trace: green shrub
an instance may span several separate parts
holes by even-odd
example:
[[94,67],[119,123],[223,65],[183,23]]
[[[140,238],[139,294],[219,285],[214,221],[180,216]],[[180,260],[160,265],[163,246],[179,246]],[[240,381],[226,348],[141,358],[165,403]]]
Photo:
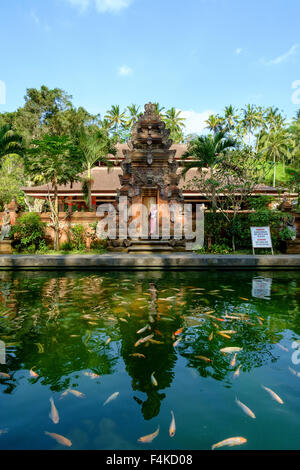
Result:
[[81,225],[76,225],[71,228],[72,238],[72,244],[74,248],[75,249],[81,251],[79,250],[83,250],[86,248],[85,239],[85,228]]
[[72,242],[68,241],[65,242],[64,242],[60,245],[60,249],[63,251],[72,251],[73,247],[73,246]]
[[29,213],[25,213],[17,219],[16,224],[12,228],[12,233],[14,236],[15,241],[14,246],[19,250],[29,250],[33,252],[37,249],[39,245],[44,238],[45,234],[45,230],[46,224],[42,222],[38,214],[33,212]]
[[279,239],[284,241],[288,240],[292,240],[295,236],[295,232],[287,227],[286,227],[281,230],[280,229],[278,236],[279,234]]

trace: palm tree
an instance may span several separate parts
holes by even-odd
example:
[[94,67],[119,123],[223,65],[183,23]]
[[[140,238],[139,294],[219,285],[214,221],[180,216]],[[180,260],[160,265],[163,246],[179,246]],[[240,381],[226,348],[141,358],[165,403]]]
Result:
[[251,137],[253,133],[259,126],[263,124],[263,120],[262,115],[261,108],[248,104],[245,109],[244,107],[242,110],[243,116],[242,123],[244,127],[248,134],[249,140],[249,147],[251,144]]
[[19,156],[22,154],[23,146],[23,141],[21,136],[13,131],[11,125],[6,124],[0,127],[0,159],[10,156]]
[[126,125],[129,128],[131,128],[137,121],[140,114],[139,112],[140,106],[138,106],[134,104],[131,104],[133,105],[127,107],[127,109],[129,112],[129,117],[127,118]]
[[222,131],[223,124],[223,120],[220,116],[216,115],[210,115],[206,121],[204,122],[207,124],[206,128],[207,128],[215,134],[216,134]]
[[262,153],[264,153],[268,159],[273,160],[273,186],[275,189],[276,183],[276,163],[281,159],[284,165],[287,156],[291,147],[291,137],[289,133],[284,129],[280,129],[278,130],[274,130],[269,133],[264,134],[261,140],[262,149]]
[[285,120],[284,119],[277,108],[269,107],[266,112],[265,117],[265,121],[271,131],[275,130],[276,131],[283,127],[284,125]]
[[153,104],[155,104],[156,112],[157,115],[161,115],[162,118],[163,116],[163,114],[162,113],[165,108],[166,107],[159,106],[161,105],[157,102],[155,103]]
[[112,128],[116,130],[119,126],[123,126],[125,123],[125,112],[120,113],[120,106],[118,105],[112,105],[112,107],[107,113],[104,118],[107,119],[110,124]]
[[228,131],[231,131],[235,126],[238,116],[234,113],[236,112],[234,107],[232,105],[228,105],[230,106],[225,107],[224,114],[224,122]]
[[87,192],[87,197],[88,207],[91,212],[92,209],[91,187],[92,185],[91,171],[95,163],[100,161],[109,166],[109,162],[107,156],[109,154],[116,155],[116,148],[113,139],[111,139],[103,129],[101,129],[91,134],[83,131],[79,138],[79,146],[82,153],[84,157],[83,168],[85,170],[87,170],[87,176],[83,180],[83,190]]
[[[183,170],[182,175],[186,175],[187,171],[192,168],[196,168],[201,172],[204,167],[209,168],[210,172],[210,178],[212,181],[214,170],[216,167],[222,160],[225,153],[235,148],[237,144],[234,138],[226,137],[226,132],[222,131],[214,134],[215,135],[210,134],[206,136],[200,136],[193,140],[188,144],[188,148],[186,152],[183,156],[184,160],[190,157],[193,157],[194,161],[186,162]],[[216,211],[216,191],[214,185],[212,185],[212,207],[213,211]]]
[[173,106],[171,109],[166,111],[164,121],[165,119],[167,129],[171,130],[170,131],[170,138],[176,143],[180,143],[183,139],[183,133],[182,128],[185,127],[184,120],[185,122],[185,118],[181,117],[180,116],[181,112],[180,110],[176,111],[176,110]]

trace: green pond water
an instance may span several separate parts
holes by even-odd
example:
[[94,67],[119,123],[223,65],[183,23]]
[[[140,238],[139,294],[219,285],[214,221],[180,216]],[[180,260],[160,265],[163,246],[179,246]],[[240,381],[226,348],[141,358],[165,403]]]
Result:
[[[41,271],[11,272],[1,271],[0,276],[0,339],[5,345],[5,363],[0,365],[0,449],[69,449],[44,432],[60,434],[72,442],[70,449],[210,449],[213,444],[231,437],[242,436],[248,441],[231,449],[300,449],[300,348],[300,307],[300,272],[285,271],[255,272],[157,272],[51,272]],[[49,415],[52,397],[60,420],[55,424]],[[151,443],[139,442],[138,438],[154,433],[159,427],[159,433]],[[170,438],[171,410],[175,416],[176,434]],[[234,353],[220,352],[224,347],[239,347],[233,366]],[[256,415],[253,420],[238,403],[236,398]],[[284,401],[281,405],[263,386],[268,387]],[[138,340],[150,335],[150,340],[137,344]],[[63,393],[70,389],[85,395],[80,397],[71,392]],[[107,399],[118,392],[113,399],[104,405]],[[146,331],[136,333],[147,325]]]

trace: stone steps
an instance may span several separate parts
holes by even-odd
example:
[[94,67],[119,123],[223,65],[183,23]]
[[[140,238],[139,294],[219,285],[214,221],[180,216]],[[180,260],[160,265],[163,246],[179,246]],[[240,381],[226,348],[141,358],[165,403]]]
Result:
[[131,240],[127,249],[127,252],[130,253],[171,253],[173,252],[173,248],[170,244],[168,240]]

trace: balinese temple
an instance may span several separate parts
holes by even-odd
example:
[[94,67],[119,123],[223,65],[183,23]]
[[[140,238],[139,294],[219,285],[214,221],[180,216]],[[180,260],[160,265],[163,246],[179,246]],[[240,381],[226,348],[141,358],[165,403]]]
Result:
[[[117,207],[120,196],[127,196],[129,203],[142,203],[150,210],[153,203],[158,203],[160,223],[163,216],[163,211],[166,205],[171,205],[177,202],[192,203],[194,208],[199,202],[209,209],[209,203],[204,195],[191,184],[192,180],[197,174],[197,169],[189,170],[184,179],[181,175],[183,164],[183,155],[187,149],[187,144],[173,144],[169,137],[170,132],[166,129],[165,124],[156,111],[154,104],[148,103],[145,107],[145,111],[134,125],[131,132],[131,139],[125,144],[118,144],[116,156],[109,155],[110,167],[99,164],[92,169],[92,202],[94,211],[103,203],[111,203]],[[59,203],[59,211],[64,212],[87,211],[81,184],[79,181],[58,187]],[[48,185],[23,188],[27,196],[46,200],[50,190],[52,192]],[[260,186],[254,195],[264,194],[278,197],[277,189],[267,186]]]

